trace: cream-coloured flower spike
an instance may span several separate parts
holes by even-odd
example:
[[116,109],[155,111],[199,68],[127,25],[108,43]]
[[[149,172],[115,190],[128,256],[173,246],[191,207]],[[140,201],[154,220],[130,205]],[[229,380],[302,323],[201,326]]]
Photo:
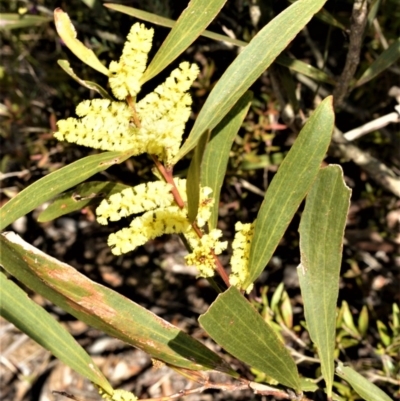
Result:
[[[240,289],[244,289],[242,287],[248,276],[248,264],[250,253],[250,247],[253,236],[255,223],[242,224],[241,222],[236,222],[235,227],[236,233],[232,245],[233,253],[231,259],[231,273],[229,277],[230,284]],[[246,292],[250,292],[254,284],[245,289]]]
[[153,182],[150,182],[125,189],[118,193],[113,194],[109,198],[102,201],[96,210],[97,220],[100,224],[107,224],[107,218],[111,221],[117,221],[130,215],[152,210],[157,208],[170,206],[174,201],[171,191],[173,185],[160,181]]
[[112,102],[106,99],[95,99],[82,101],[76,108],[77,115],[82,119],[71,118],[57,121],[58,131],[53,135],[59,140],[64,140],[97,149],[116,151],[123,151],[129,149],[135,148],[133,155],[142,154],[145,150],[144,144],[137,140],[137,129],[130,122],[132,114],[128,106],[125,102]]
[[147,153],[158,156],[161,161],[168,165],[178,152],[180,147],[186,123],[190,116],[192,99],[187,92],[199,73],[199,69],[197,65],[186,62],[182,62],[177,69],[173,70],[171,74],[164,83],[160,85],[151,93],[146,96],[137,103],[136,109],[141,121],[141,127],[140,132],[147,140]]
[[108,244],[112,249],[112,254],[119,255],[132,251],[137,247],[143,245],[149,240],[160,236],[164,234],[179,233],[183,233],[189,230],[191,226],[187,217],[187,210],[181,209],[177,206],[171,206],[147,212],[131,221],[130,227],[124,228],[110,235],[108,239]]
[[128,95],[135,97],[139,92],[142,87],[140,81],[146,68],[148,53],[151,49],[154,30],[145,28],[144,24],[136,23],[131,27],[130,32],[127,37],[120,60],[111,62],[109,68],[110,73],[109,82],[112,92],[117,99],[124,100]]

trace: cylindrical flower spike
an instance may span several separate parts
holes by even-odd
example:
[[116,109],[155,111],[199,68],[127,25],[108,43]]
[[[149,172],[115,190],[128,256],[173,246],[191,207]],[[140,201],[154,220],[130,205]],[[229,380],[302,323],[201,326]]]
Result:
[[136,22],[132,27],[125,43],[121,57],[119,62],[113,61],[109,65],[110,76],[109,81],[112,92],[117,99],[124,100],[128,95],[135,97],[139,92],[141,88],[140,80],[146,68],[148,53],[151,48],[154,29],[146,29],[144,25]]
[[137,247],[145,244],[148,240],[153,239],[167,233],[183,233],[190,229],[191,226],[187,217],[187,211],[176,206],[170,206],[165,208],[147,212],[141,216],[137,217],[132,221],[130,226],[110,235],[108,239],[108,244],[112,249],[113,254],[118,255],[132,251]]
[[190,106],[192,102],[190,95],[186,93],[197,76],[199,71],[197,65],[183,62],[174,70],[164,83],[160,85],[151,93],[146,96],[136,104],[136,109],[141,121],[141,129],[143,133],[147,135],[148,140],[147,145],[147,153],[157,155],[162,162],[169,163],[177,153],[181,144],[183,132],[191,111]]
[[248,292],[252,290],[252,285],[247,288],[242,288],[243,284],[246,280],[248,275],[248,264],[250,253],[250,246],[254,231],[255,222],[244,224],[238,221],[235,225],[236,234],[232,243],[233,253],[231,259],[231,273],[229,277],[229,280],[232,285],[240,289],[244,289]]
[[97,219],[100,224],[107,224],[107,218],[111,221],[117,221],[132,214],[137,214],[145,211],[149,211],[157,208],[170,206],[175,201],[171,192],[172,185],[161,181],[156,181],[138,185],[134,187],[125,189],[118,193],[111,195],[109,198],[102,201],[96,211]]
[[86,100],[77,105],[76,112],[82,119],[69,118],[65,120],[59,120],[57,124],[59,131],[53,135],[59,140],[63,140],[98,149],[113,151],[122,151],[134,148],[133,156],[145,152],[145,146],[142,139],[138,134],[138,129],[129,122],[133,114],[125,102],[111,102],[105,99],[95,99],[93,100]]

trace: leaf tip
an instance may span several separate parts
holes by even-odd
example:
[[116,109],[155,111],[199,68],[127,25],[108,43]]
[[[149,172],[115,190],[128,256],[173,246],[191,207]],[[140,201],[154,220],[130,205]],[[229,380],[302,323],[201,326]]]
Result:
[[61,8],[57,7],[54,11],[54,19],[56,24],[60,23],[62,18],[64,14],[66,14]]

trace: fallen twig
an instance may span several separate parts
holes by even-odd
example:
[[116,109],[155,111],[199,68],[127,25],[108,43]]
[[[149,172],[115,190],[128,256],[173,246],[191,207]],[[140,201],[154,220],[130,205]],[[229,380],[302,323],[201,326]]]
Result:
[[352,141],[364,135],[377,130],[386,126],[391,123],[400,123],[400,112],[393,112],[381,117],[380,117],[365,124],[359,127],[349,131],[342,135],[348,141]]

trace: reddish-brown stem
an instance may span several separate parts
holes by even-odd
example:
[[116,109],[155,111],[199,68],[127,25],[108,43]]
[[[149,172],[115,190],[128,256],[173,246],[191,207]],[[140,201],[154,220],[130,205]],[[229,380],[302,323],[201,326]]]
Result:
[[[152,158],[156,166],[156,167],[167,183],[171,184],[172,188],[171,192],[177,205],[182,209],[185,207],[184,203],[177,188],[173,179],[173,172],[172,168],[167,168],[160,162],[156,156],[152,155]],[[211,251],[216,263],[216,269],[219,274],[226,285],[230,288],[229,278],[224,268],[214,251]],[[203,234],[195,222],[192,222],[191,224],[198,237],[202,238]]]
[[224,282],[229,289],[230,285],[229,277],[226,272],[223,266],[218,258],[215,254],[214,251],[211,251],[215,260],[216,264],[216,269]]
[[156,167],[167,183],[171,184],[172,185],[172,189],[171,191],[175,201],[179,207],[179,208],[183,209],[184,207],[184,203],[177,188],[173,179],[173,171],[170,167],[170,169],[166,169],[165,167],[158,159],[155,155],[151,155],[152,158],[156,166]]

